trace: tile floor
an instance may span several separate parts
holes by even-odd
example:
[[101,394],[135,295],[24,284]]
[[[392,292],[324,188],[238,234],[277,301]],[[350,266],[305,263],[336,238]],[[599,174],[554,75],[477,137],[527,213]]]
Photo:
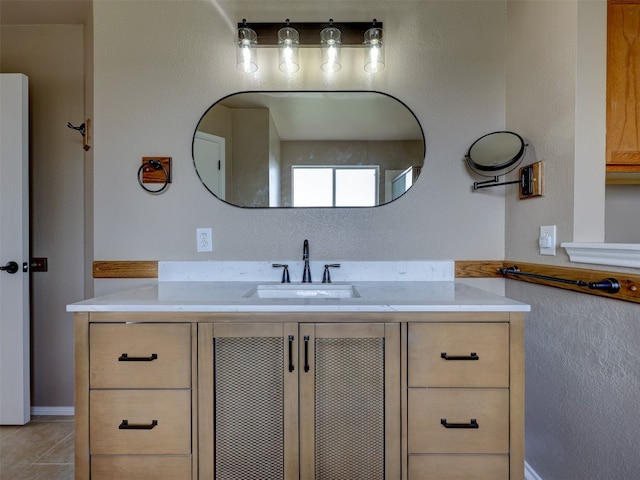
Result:
[[0,480],[74,480],[74,425],[72,416],[34,416],[29,424],[22,426],[0,426]]

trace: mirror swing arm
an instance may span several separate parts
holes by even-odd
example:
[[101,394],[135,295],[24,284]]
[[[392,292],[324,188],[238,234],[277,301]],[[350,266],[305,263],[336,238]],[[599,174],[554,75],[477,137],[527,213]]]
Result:
[[492,178],[494,179],[478,182],[473,182],[473,189],[474,191],[479,189],[505,185],[521,183],[522,179],[511,181],[498,183],[501,176],[496,176]]

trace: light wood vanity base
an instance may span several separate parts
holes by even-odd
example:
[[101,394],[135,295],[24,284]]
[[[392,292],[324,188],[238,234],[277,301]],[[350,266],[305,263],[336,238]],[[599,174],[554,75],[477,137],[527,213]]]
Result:
[[[520,312],[258,313],[81,312],[75,314],[75,454],[76,480],[210,480],[222,478],[251,478],[251,469],[269,464],[269,477],[285,480],[335,478],[336,473],[346,479],[425,480],[524,480],[524,314]],[[251,392],[254,377],[261,391]],[[340,451],[331,451],[332,444],[341,444]],[[236,357],[236,348],[246,353]],[[258,417],[261,425],[251,424]]]

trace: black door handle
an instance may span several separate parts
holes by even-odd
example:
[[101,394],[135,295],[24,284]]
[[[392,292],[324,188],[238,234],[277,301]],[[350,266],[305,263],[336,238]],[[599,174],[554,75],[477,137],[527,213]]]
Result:
[[289,364],[288,368],[289,372],[293,372],[295,368],[293,362],[293,348],[294,336],[289,334],[288,339],[288,348]]
[[11,274],[15,274],[19,269],[19,265],[15,262],[14,261],[10,261],[4,266],[0,266],[0,271],[7,271],[7,273]]
[[309,345],[310,337],[306,335],[304,337],[304,371],[307,372],[310,370],[309,361]]

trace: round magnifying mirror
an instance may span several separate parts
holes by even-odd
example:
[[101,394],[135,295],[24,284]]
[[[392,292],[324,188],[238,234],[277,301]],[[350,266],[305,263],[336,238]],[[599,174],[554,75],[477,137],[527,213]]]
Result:
[[518,163],[522,158],[525,150],[525,145],[524,141],[518,134],[508,131],[498,131],[482,136],[471,145],[467,154],[466,158],[468,165],[480,175],[484,175],[484,172],[492,172],[490,176],[494,176],[497,171],[516,167]]

